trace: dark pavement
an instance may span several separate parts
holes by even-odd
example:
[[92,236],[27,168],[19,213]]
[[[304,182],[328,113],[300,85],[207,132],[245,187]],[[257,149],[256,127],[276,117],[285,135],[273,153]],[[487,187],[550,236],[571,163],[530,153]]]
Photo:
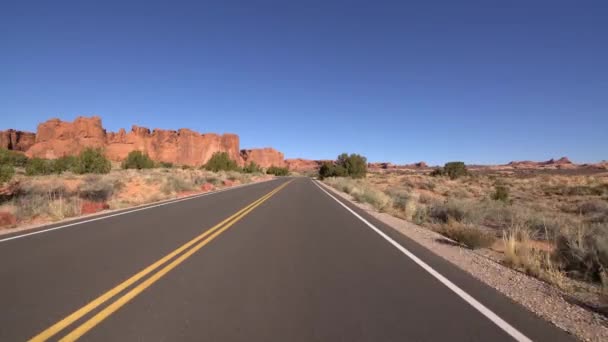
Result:
[[[383,238],[306,178],[284,178],[8,241],[0,242],[0,341],[20,341],[32,338],[176,249],[286,182],[292,182],[248,211],[200,240],[211,239],[186,258],[189,247],[48,339],[59,340],[86,322],[96,321],[79,339],[85,341],[484,341],[512,341],[512,337]],[[348,204],[351,208],[530,339],[537,341],[569,341],[571,337],[392,229]],[[95,315],[110,310],[109,306],[137,287],[143,291],[99,321]],[[154,275],[174,260],[176,265],[155,280]]]

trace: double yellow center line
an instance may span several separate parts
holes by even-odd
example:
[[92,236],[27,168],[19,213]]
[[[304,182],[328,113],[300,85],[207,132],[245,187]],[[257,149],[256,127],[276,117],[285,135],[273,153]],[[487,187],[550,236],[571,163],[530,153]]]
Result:
[[[66,335],[60,341],[64,342],[76,340],[123,306],[174,268],[180,264],[241,219],[290,183],[290,181],[281,185],[193,239],[131,277],[45,330],[29,340],[33,342],[46,341],[70,325],[109,300],[149,274],[156,271],[148,278],[133,288]],[[178,257],[157,271],[157,269],[172,259]]]

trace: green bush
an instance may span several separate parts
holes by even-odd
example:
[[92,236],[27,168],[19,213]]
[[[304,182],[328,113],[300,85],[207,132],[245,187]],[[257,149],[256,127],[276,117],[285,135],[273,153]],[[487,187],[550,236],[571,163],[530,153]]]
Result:
[[53,173],[53,161],[40,158],[31,158],[28,162],[25,168],[25,172],[27,176],[43,175],[47,175]]
[[340,166],[346,170],[347,175],[353,178],[365,178],[367,171],[367,159],[359,154],[349,154],[344,153],[338,156],[336,165]]
[[285,176],[289,175],[289,170],[286,168],[272,166],[268,168],[266,172],[267,174],[271,174],[277,176]]
[[174,166],[174,164],[170,162],[162,162],[162,161],[158,163],[159,167],[164,168],[173,168]]
[[8,150],[0,147],[0,165],[10,165],[16,167],[23,167],[27,165],[28,159],[24,154],[14,151]]
[[111,169],[111,163],[104,155],[101,149],[87,148],[80,153],[77,159],[76,164],[74,168],[74,172],[79,174],[94,173],[102,174],[109,173]]
[[495,189],[494,193],[492,193],[491,197],[493,200],[500,201],[507,203],[509,202],[509,188],[504,185],[500,184],[496,184],[498,185],[495,185]]
[[222,171],[230,171],[239,169],[236,161],[232,160],[229,156],[227,152],[215,152],[212,156],[208,162],[203,166],[204,169],[215,172]]
[[2,164],[4,165],[0,165],[0,184],[10,181],[14,175],[15,171],[13,166],[8,164]]
[[349,176],[353,178],[365,178],[367,171],[367,161],[365,157],[357,154],[349,154],[344,153],[339,155],[335,163],[330,162],[326,162],[319,168],[319,178],[323,179],[329,177],[344,177]]
[[443,172],[452,179],[455,179],[468,174],[468,170],[467,170],[464,162],[454,161],[456,162],[449,162],[444,165]]
[[248,173],[257,173],[262,172],[262,170],[260,166],[254,162],[253,161],[243,167],[243,172]]
[[135,150],[136,151],[131,151],[121,165],[122,169],[149,169],[154,167],[155,165],[154,161],[145,153],[141,151]]
[[74,156],[65,156],[54,160],[51,164],[53,173],[61,174],[63,172],[69,171],[73,171],[77,163],[77,158]]

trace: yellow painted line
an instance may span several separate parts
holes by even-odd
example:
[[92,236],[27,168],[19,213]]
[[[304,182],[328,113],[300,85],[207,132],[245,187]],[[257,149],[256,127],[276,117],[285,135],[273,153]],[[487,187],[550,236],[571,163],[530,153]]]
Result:
[[221,227],[249,209],[266,200],[286,186],[290,181],[279,186],[257,200],[251,203],[237,212],[206,231],[165,256],[115,287],[105,293],[50,327],[30,339],[29,342],[41,342],[47,340],[71,324],[113,297],[158,268],[174,257],[198,242],[208,236]]
[[199,250],[233,225],[284,187],[292,181],[290,181],[279,187],[274,193],[252,206],[204,240],[180,256],[140,284],[138,285],[78,327],[60,340],[60,342],[68,342],[75,341],[138,295],[165,275]]

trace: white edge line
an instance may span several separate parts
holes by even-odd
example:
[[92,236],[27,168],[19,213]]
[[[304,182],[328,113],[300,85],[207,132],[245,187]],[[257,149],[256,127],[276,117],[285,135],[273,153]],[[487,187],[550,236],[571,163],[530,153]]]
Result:
[[126,209],[123,211],[118,213],[105,215],[101,214],[102,216],[86,220],[73,223],[50,228],[2,239],[0,239],[0,243],[43,233],[78,225],[92,222],[136,212],[167,205],[198,198],[219,193],[244,187],[276,180],[276,178],[270,180],[239,185],[210,192],[190,196],[177,199],[171,199],[157,204],[147,205],[141,208],[131,209],[132,210]]
[[319,188],[343,207],[373,230],[417,264],[451,290],[478,311],[516,340],[520,342],[533,342],[530,339],[474,298],[431,267],[408,250],[402,246],[383,232],[353,210],[339,200],[318,184],[318,181],[313,181]]

